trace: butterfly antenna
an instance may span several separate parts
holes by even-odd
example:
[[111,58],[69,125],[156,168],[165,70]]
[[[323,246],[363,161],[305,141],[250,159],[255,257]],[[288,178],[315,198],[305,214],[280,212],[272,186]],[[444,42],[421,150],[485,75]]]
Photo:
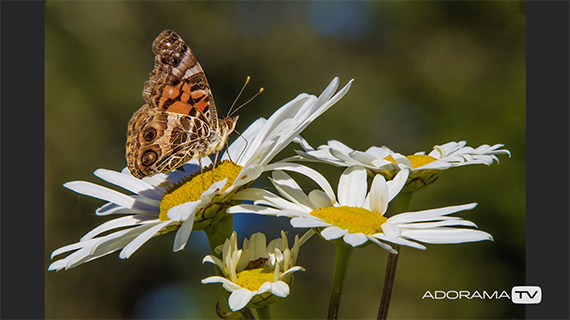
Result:
[[260,88],[258,92],[251,98],[247,101],[234,110],[231,114],[228,115],[228,117],[232,115],[240,109],[246,105],[250,102],[260,94],[264,91],[264,88]]
[[238,94],[236,98],[232,104],[228,112],[228,117],[231,116],[231,112],[233,108],[237,102],[250,80],[250,76],[247,76],[246,80],[242,88]]

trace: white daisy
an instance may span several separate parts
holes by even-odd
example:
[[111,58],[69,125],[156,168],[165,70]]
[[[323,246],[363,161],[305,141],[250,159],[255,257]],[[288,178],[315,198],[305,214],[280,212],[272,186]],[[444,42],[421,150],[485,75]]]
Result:
[[435,181],[438,175],[444,170],[451,168],[474,164],[480,164],[491,165],[495,160],[499,162],[497,155],[506,154],[510,156],[510,151],[505,149],[498,149],[504,146],[503,144],[487,145],[482,145],[475,149],[466,145],[466,141],[450,142],[440,146],[434,146],[433,150],[427,155],[423,151],[407,156],[395,152],[386,147],[371,147],[364,152],[355,150],[336,140],[331,140],[325,145],[321,145],[315,150],[302,138],[300,143],[305,151],[296,151],[302,160],[319,161],[338,166],[348,166],[357,165],[365,167],[373,174],[381,174],[390,179],[401,169],[406,168],[411,170],[409,179],[406,185],[406,191],[414,191]]
[[299,266],[295,266],[300,245],[299,236],[295,236],[294,246],[289,250],[287,238],[283,230],[281,233],[282,237],[273,240],[266,246],[266,236],[262,233],[253,234],[250,239],[244,239],[243,248],[238,250],[237,238],[235,230],[229,239],[224,243],[221,255],[222,259],[212,255],[206,256],[203,261],[212,263],[217,265],[223,276],[212,276],[202,280],[202,283],[221,283],[224,289],[231,293],[228,302],[231,309],[237,311],[245,307],[258,308],[274,303],[279,298],[286,298],[289,294],[294,272],[306,269]]
[[[310,123],[344,96],[350,87],[352,80],[335,95],[339,82],[336,77],[318,98],[312,95],[302,94],[280,108],[268,119],[260,118],[247,128],[240,138],[230,145],[221,160],[231,159],[235,162],[224,161],[214,168],[213,179],[211,167],[205,169],[201,177],[197,159],[193,160],[182,166],[183,171],[176,170],[165,174],[160,174],[140,180],[133,177],[126,168],[119,172],[103,169],[96,170],[94,175],[134,194],[125,194],[115,190],[84,181],[73,181],[63,185],[78,193],[109,201],[95,212],[98,215],[121,214],[126,216],[109,221],[99,226],[87,234],[77,243],[63,247],[54,251],[52,257],[66,252],[75,251],[68,256],[51,264],[49,270],[68,269],[121,249],[120,258],[127,258],[151,238],[178,229],[173,250],[178,251],[184,248],[192,230],[200,230],[219,221],[225,215],[225,208],[232,204],[231,197],[239,189],[250,185],[265,171],[274,168],[268,163],[306,128]],[[207,157],[200,160],[203,165],[212,165],[211,159]]]
[[375,175],[369,192],[367,194],[367,172],[363,166],[352,166],[346,169],[340,178],[338,189],[338,201],[330,185],[319,173],[306,167],[299,169],[300,164],[290,164],[291,168],[296,167],[295,171],[302,173],[315,181],[323,190],[312,190],[307,196],[290,176],[281,171],[274,171],[272,182],[282,197],[262,189],[250,188],[237,193],[233,198],[254,201],[253,205],[244,204],[232,207],[227,212],[232,213],[239,213],[243,212],[267,215],[289,217],[292,226],[302,228],[317,228],[324,239],[342,241],[354,247],[363,245],[370,241],[393,253],[397,253],[387,242],[422,249],[427,248],[418,242],[437,244],[445,244],[492,240],[491,234],[481,231],[462,227],[477,227],[473,222],[449,215],[456,212],[473,209],[477,203],[421,211],[400,213],[388,218],[384,216],[390,202],[402,189],[408,177],[409,169],[401,169],[393,180],[387,182],[382,175]]

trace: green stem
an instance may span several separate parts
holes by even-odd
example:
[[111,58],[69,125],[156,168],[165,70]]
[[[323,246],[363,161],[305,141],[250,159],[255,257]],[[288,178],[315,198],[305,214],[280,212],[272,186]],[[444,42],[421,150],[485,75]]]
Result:
[[[230,238],[233,231],[233,215],[228,214],[215,224],[205,227],[204,230],[206,234],[210,248],[211,254],[215,256],[219,257],[221,256],[215,253],[215,248],[220,245],[223,245],[226,239]],[[230,294],[227,290],[225,290],[221,284],[219,286],[226,300],[229,298]],[[247,311],[251,314],[251,311],[247,308],[243,308],[247,310],[240,311],[245,319],[252,319],[248,317]],[[215,265],[214,267],[216,275],[222,277],[224,276],[221,270]],[[250,316],[253,318],[253,315]]]
[[227,214],[215,224],[205,227],[204,231],[206,234],[210,248],[211,254],[219,257],[219,255],[215,253],[215,248],[220,245],[223,245],[227,238],[229,239],[233,231],[233,215]]
[[258,308],[256,310],[258,317],[259,320],[270,320],[271,318],[270,312],[270,308],[269,306],[266,306]]
[[[388,311],[392,293],[395,280],[396,271],[399,257],[401,253],[401,245],[393,245],[394,250],[398,251],[398,254],[394,254],[390,253],[388,257],[385,276],[384,286],[377,319],[379,320],[383,320],[387,319]],[[408,211],[413,193],[411,192],[402,192],[395,198],[396,208],[396,212],[400,213]]]
[[343,243],[341,244],[336,244],[336,250],[334,273],[332,286],[331,291],[328,314],[328,319],[338,319],[338,316],[343,285],[347,273],[348,267],[350,260],[352,254],[353,248]]

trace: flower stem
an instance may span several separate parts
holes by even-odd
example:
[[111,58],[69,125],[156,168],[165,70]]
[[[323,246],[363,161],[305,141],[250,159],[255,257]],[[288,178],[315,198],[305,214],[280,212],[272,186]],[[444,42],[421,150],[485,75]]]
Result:
[[[220,245],[223,245],[226,239],[230,238],[233,231],[233,215],[228,214],[219,221],[215,225],[211,225],[204,228],[204,231],[206,234],[210,248],[211,254],[215,256],[219,257],[221,256],[215,253],[215,248]],[[240,311],[245,319],[254,319],[249,308],[246,307],[245,310]],[[221,284],[219,286],[226,300],[229,298],[230,294],[227,290],[225,290]],[[224,276],[221,270],[216,266],[213,267],[217,276]],[[252,318],[247,318],[250,314]]]
[[383,320],[387,319],[388,310],[389,306],[394,283],[395,281],[395,277],[398,260],[400,253],[400,245],[393,245],[394,249],[399,252],[396,254],[389,253],[387,264],[385,276],[384,286],[377,319],[379,320]]
[[332,286],[331,291],[328,314],[328,319],[338,319],[339,310],[342,291],[343,286],[345,278],[347,273],[348,267],[352,253],[353,248],[348,246],[344,244],[336,244],[336,250],[334,273]]
[[256,310],[258,317],[258,319],[262,320],[270,320],[271,318],[270,312],[270,308],[269,306],[265,306],[263,307],[257,308]]
[[[388,257],[385,276],[384,286],[377,319],[379,320],[383,320],[387,319],[387,316],[395,279],[396,271],[399,257],[401,253],[401,245],[393,245],[394,250],[398,251],[398,254],[394,254],[390,253]],[[404,212],[408,211],[413,193],[411,192],[401,192],[396,198],[396,209],[398,213]]]
[[215,253],[215,248],[220,245],[223,245],[226,239],[230,238],[233,231],[233,215],[227,214],[220,220],[216,224],[205,227],[204,230],[206,234],[210,248],[211,254],[219,257],[219,255]]

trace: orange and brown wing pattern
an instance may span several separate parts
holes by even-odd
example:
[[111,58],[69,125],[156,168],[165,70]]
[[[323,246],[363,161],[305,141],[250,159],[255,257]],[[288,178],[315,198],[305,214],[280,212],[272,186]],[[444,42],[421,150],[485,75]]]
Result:
[[177,33],[171,30],[165,30],[153,41],[153,51],[155,55],[155,66],[150,75],[150,79],[144,84],[143,97],[152,108],[195,116],[201,112],[216,129],[218,118],[214,100],[205,73],[191,50]]
[[192,117],[184,114],[153,110],[149,105],[145,105],[135,113],[129,122],[127,135],[126,154],[129,169],[132,175],[140,179],[141,178],[163,172],[167,172],[179,167],[197,155],[201,155],[205,153],[210,143],[206,137],[211,136],[211,130],[206,120],[203,116]]
[[146,104],[134,113],[128,125],[126,149],[126,157],[129,170],[134,177],[141,178],[174,170],[193,158],[200,158],[222,150],[227,141],[229,135],[234,129],[238,117],[219,120],[210,88],[205,75],[195,56],[183,40],[173,30],[165,30],[153,41],[153,51],[155,55],[154,68],[144,85],[143,96]]

